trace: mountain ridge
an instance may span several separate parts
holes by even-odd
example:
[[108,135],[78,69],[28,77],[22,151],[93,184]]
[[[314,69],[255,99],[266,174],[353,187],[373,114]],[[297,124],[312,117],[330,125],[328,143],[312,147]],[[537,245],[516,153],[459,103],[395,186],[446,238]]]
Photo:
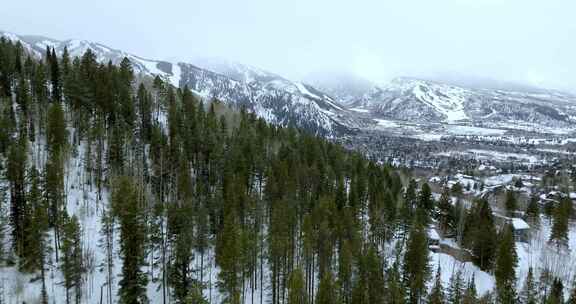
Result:
[[75,39],[57,40],[43,36],[21,35],[0,31],[0,35],[14,41],[20,41],[25,49],[35,56],[43,56],[46,47],[53,47],[59,55],[66,47],[72,56],[80,56],[89,49],[94,52],[99,62],[111,61],[116,64],[125,57],[131,61],[137,73],[164,78],[176,87],[186,87],[206,99],[217,98],[232,106],[245,108],[270,122],[284,126],[293,126],[305,129],[315,134],[333,138],[363,130],[370,130],[380,119],[425,124],[459,124],[544,133],[557,131],[561,133],[574,132],[576,125],[576,97],[567,93],[551,90],[542,90],[535,92],[466,87],[455,84],[411,77],[397,77],[385,85],[359,81],[360,85],[343,86],[341,82],[334,82],[336,88],[310,86],[311,79],[305,82],[289,80],[275,73],[239,63],[218,59],[207,60],[191,63],[148,59],[95,42]]
[[71,56],[80,56],[89,49],[94,52],[99,62],[111,61],[117,65],[125,56],[132,62],[135,72],[153,76],[157,75],[166,79],[177,88],[186,86],[194,92],[207,99],[215,97],[230,105],[244,107],[270,122],[285,126],[296,126],[307,130],[312,133],[329,137],[333,137],[343,132],[349,132],[354,124],[348,115],[343,114],[346,110],[340,107],[326,94],[313,94],[309,91],[317,91],[299,83],[292,82],[271,73],[267,82],[262,79],[249,82],[238,80],[217,71],[203,69],[192,63],[176,62],[148,59],[91,41],[74,39],[58,40],[42,36],[26,35],[21,35],[0,31],[0,35],[14,41],[20,41],[25,49],[37,57],[42,57],[47,46],[53,48],[59,56],[66,46]]

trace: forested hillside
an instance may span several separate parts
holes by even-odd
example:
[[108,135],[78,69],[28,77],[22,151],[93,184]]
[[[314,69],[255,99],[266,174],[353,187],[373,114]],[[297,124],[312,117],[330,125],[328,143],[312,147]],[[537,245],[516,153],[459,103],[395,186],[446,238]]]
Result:
[[[215,100],[202,100],[186,88],[175,88],[160,78],[136,77],[127,58],[118,66],[98,61],[90,49],[81,57],[70,57],[66,51],[60,58],[50,47],[42,58],[30,57],[21,46],[1,38],[0,43],[0,188],[1,214],[0,303],[317,303],[562,303],[566,299],[576,304],[576,289],[543,268],[521,281],[516,270],[518,258],[511,225],[496,225],[489,202],[480,198],[469,205],[450,203],[449,190],[436,202],[428,185],[411,178],[410,172],[374,162],[328,141],[297,130],[272,125],[241,109],[231,109]],[[453,271],[448,282],[442,280],[439,257],[430,252],[429,230],[432,223],[455,236],[474,260],[467,267],[475,274]],[[563,200],[561,205],[551,207],[548,220],[533,204],[526,213],[534,223],[543,219],[553,223],[549,243],[559,251],[569,250],[569,230],[574,214],[571,200]],[[495,278],[495,289],[477,291],[478,281],[491,275]]]

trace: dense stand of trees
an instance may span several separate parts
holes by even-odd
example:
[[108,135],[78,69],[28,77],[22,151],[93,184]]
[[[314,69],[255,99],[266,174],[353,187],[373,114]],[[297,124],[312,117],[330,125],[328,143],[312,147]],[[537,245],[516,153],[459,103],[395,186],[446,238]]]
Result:
[[[29,57],[20,45],[1,39],[0,44],[0,156],[9,195],[4,196],[9,212],[11,264],[25,272],[38,274],[42,281],[42,303],[53,302],[45,284],[47,263],[56,263],[62,272],[67,303],[80,303],[88,265],[81,236],[82,226],[77,216],[68,214],[66,175],[71,157],[82,157],[82,184],[97,193],[94,203],[100,217],[101,270],[106,274],[107,302],[148,303],[147,286],[153,283],[162,294],[162,303],[206,303],[212,300],[213,285],[224,303],[471,303],[496,301],[500,303],[532,303],[532,287],[519,295],[515,292],[517,259],[511,229],[497,230],[488,201],[478,199],[469,210],[451,203],[448,189],[436,203],[429,187],[388,166],[379,165],[341,147],[295,129],[273,126],[242,110],[231,110],[216,100],[205,103],[186,88],[176,89],[161,80],[136,76],[127,58],[118,64],[100,63],[89,49],[82,57],[70,58],[66,50],[59,56],[49,47],[41,60]],[[478,298],[473,278],[464,278],[462,273],[455,273],[448,286],[443,286],[439,276],[430,266],[427,231],[434,220],[444,234],[460,235],[461,245],[470,250],[479,268],[496,273],[497,287],[494,297]],[[565,247],[567,224],[572,212],[568,204],[562,204],[554,213],[553,243]],[[554,282],[545,303],[559,299],[565,287]],[[505,203],[510,213],[518,208],[512,192]],[[534,221],[539,217],[538,207],[531,204],[528,213]],[[122,262],[119,278],[114,277],[116,254]],[[219,269],[213,283],[213,260]],[[112,295],[112,285],[119,284],[117,295]],[[525,284],[535,284],[532,276]]]

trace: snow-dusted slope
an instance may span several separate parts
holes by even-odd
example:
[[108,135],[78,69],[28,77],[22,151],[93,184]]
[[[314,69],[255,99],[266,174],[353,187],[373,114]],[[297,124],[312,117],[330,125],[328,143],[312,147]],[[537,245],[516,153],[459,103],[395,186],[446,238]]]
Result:
[[470,97],[470,92],[461,88],[446,85],[427,82],[420,80],[404,78],[397,78],[385,87],[375,87],[373,91],[363,98],[357,107],[369,108],[378,113],[397,115],[406,120],[417,118],[423,114],[427,117],[433,118],[438,121],[453,122],[470,119],[464,110],[465,102]]
[[182,71],[181,85],[185,85],[204,96],[215,97],[232,105],[240,107],[245,107],[253,111],[270,122],[282,125],[298,126],[325,136],[334,136],[344,131],[353,124],[347,111],[336,104],[332,99],[308,86],[298,83],[293,83],[280,78],[263,81],[254,80],[249,82],[233,79],[225,75],[202,69],[190,64],[180,64]]
[[[66,47],[71,57],[78,57],[83,55],[86,51],[91,50],[95,55],[97,61],[105,63],[110,61],[114,64],[118,64],[125,57],[131,60],[134,69],[136,73],[153,74],[158,74],[168,76],[173,76],[170,68],[172,64],[167,62],[142,58],[138,56],[91,41],[74,39],[62,40],[58,40],[42,36],[26,35],[19,35],[12,33],[0,31],[0,36],[8,39],[14,42],[20,42],[25,50],[34,57],[38,58],[42,58],[45,54],[47,47],[55,49],[57,55],[61,56]],[[178,87],[178,82],[173,84]]]
[[370,93],[366,94],[352,105],[355,112],[365,113],[377,119],[388,119],[421,123],[439,123],[477,125],[510,129],[537,131],[559,129],[574,129],[576,125],[576,97],[551,91],[535,93],[484,89],[473,89],[429,81],[407,78],[396,78],[387,85],[374,87]]
[[272,73],[250,66],[223,61],[205,63],[206,69],[188,63],[159,61],[144,58],[94,42],[83,40],[57,40],[40,36],[22,36],[0,31],[0,35],[15,42],[19,41],[28,52],[38,58],[43,56],[47,47],[54,48],[60,56],[66,47],[71,56],[82,56],[88,49],[93,52],[99,62],[111,62],[117,64],[125,57],[132,61],[135,72],[153,76],[159,75],[177,87],[186,86],[206,99],[215,97],[228,104],[235,106],[243,106],[270,122],[286,126],[296,126],[316,134],[333,137],[348,131],[357,124],[347,110],[341,107],[328,95],[310,86],[290,81]]
[[[398,78],[383,86],[375,86],[359,98],[359,93],[367,91],[367,83],[362,81],[348,86],[339,81],[324,84],[330,94],[304,83],[291,81],[276,74],[251,66],[219,59],[204,59],[194,63],[170,62],[147,59],[93,42],[82,40],[59,40],[38,36],[23,36],[0,32],[1,36],[14,41],[20,41],[27,51],[37,57],[43,56],[47,47],[54,47],[60,55],[66,47],[72,56],[79,56],[89,49],[94,52],[98,61],[118,63],[125,57],[130,58],[136,72],[146,75],[159,75],[177,87],[186,86],[205,98],[215,97],[231,105],[244,107],[271,122],[285,126],[296,126],[326,137],[336,137],[354,130],[395,128],[402,131],[404,123],[417,124],[421,126],[460,125],[542,133],[565,134],[576,131],[576,97],[552,91],[541,90],[536,93],[472,88],[410,78]],[[383,127],[376,122],[383,120],[401,122]]]

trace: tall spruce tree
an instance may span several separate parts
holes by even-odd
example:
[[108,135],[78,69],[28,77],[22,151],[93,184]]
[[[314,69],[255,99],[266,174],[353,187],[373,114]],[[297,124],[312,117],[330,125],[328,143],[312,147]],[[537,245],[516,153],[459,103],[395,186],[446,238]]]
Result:
[[445,298],[444,288],[443,287],[441,277],[441,270],[440,266],[437,267],[434,283],[428,297],[427,303],[430,304],[441,304],[446,303]]
[[519,296],[519,299],[522,304],[536,304],[538,299],[538,294],[537,285],[534,278],[533,274],[533,270],[532,267],[530,267],[527,274],[524,284],[524,286]]
[[454,211],[454,207],[451,202],[450,194],[448,190],[449,189],[445,189],[442,194],[438,202],[436,217],[441,232],[446,235],[447,234],[449,235],[455,232],[456,222],[454,217],[455,213]]
[[572,287],[569,298],[567,302],[567,304],[576,304],[576,276],[573,278]]
[[518,204],[515,192],[512,190],[507,190],[505,194],[505,203],[504,203],[506,211],[508,216],[513,216],[514,212],[517,210],[517,206]]
[[47,211],[47,207],[42,193],[40,175],[36,168],[34,167],[29,170],[27,179],[30,186],[27,195],[28,206],[29,208],[25,219],[24,232],[24,242],[26,249],[24,253],[22,265],[23,269],[27,271],[33,271],[40,270],[44,276],[45,256],[47,251],[46,238],[46,231],[48,228]]
[[288,287],[288,304],[307,304],[308,296],[305,287],[305,283],[302,271],[298,268],[295,268],[290,275]]
[[400,267],[398,262],[395,262],[388,270],[386,280],[386,286],[385,295],[388,303],[397,304],[402,304],[406,302],[405,290],[402,281],[402,277],[400,271]]
[[426,293],[426,285],[429,279],[430,274],[430,270],[428,252],[428,243],[425,228],[417,225],[411,230],[407,243],[406,252],[404,256],[403,267],[403,280],[408,292],[409,303],[418,303],[422,300]]
[[568,244],[568,227],[572,202],[571,200],[566,198],[567,199],[562,199],[554,211],[553,223],[549,241],[557,247],[558,249],[563,248],[567,248]]
[[497,255],[495,273],[496,282],[498,297],[498,302],[504,304],[515,303],[517,299],[516,291],[516,279],[515,268],[518,263],[518,258],[516,253],[513,233],[513,229],[511,225],[506,225],[503,230]]
[[64,284],[66,292],[66,303],[71,303],[70,290],[74,287],[75,301],[76,304],[80,303],[82,295],[81,293],[82,287],[82,275],[84,271],[82,250],[82,246],[80,236],[80,225],[76,216],[68,217],[64,216],[62,243],[62,251],[61,268],[64,278]]
[[528,205],[526,210],[525,215],[527,221],[530,225],[532,229],[537,229],[540,223],[540,210],[537,193],[535,192],[531,194]]
[[547,298],[545,304],[562,304],[564,301],[563,284],[561,280],[557,278],[556,277],[553,281],[551,290],[550,294]]
[[171,207],[168,214],[169,218],[168,223],[169,227],[170,238],[172,245],[172,253],[171,262],[169,270],[170,276],[170,282],[174,292],[174,297],[179,303],[184,302],[189,292],[193,285],[191,263],[193,258],[192,251],[194,243],[193,229],[194,225],[191,221],[192,217],[192,209],[191,202],[188,201]]
[[472,250],[475,262],[479,265],[481,269],[487,270],[492,267],[497,250],[497,235],[493,217],[492,210],[487,200],[483,199],[478,199],[475,202],[466,220],[466,225],[464,233],[464,242],[466,246]]
[[222,293],[225,295],[227,303],[237,304],[240,303],[240,281],[239,258],[241,249],[240,246],[240,230],[236,217],[232,212],[234,211],[229,211],[224,216],[223,227],[219,234],[218,234],[216,246],[216,261],[221,269],[219,275],[219,287]]
[[55,51],[53,47],[48,60],[50,67],[51,75],[50,80],[51,78],[52,100],[57,103],[61,101],[62,97],[61,78],[59,65],[58,58]]
[[26,200],[26,178],[27,148],[27,139],[20,139],[11,146],[8,154],[6,174],[10,189],[10,222],[12,230],[12,242],[13,248],[18,256],[22,256],[26,249],[24,245],[24,240],[25,218],[29,211],[28,204]]
[[144,264],[146,235],[145,233],[146,229],[144,216],[142,207],[143,203],[137,187],[131,177],[121,176],[115,182],[112,195],[112,203],[115,216],[117,217],[120,225],[120,251],[123,262],[118,294],[120,303],[130,304],[135,303],[147,303],[146,286],[149,280],[141,268]]
[[340,303],[336,291],[334,284],[333,276],[330,271],[326,273],[320,281],[318,288],[318,290],[315,301],[316,304],[335,304]]
[[457,270],[456,272],[452,274],[447,292],[447,302],[453,304],[458,304],[462,303],[466,287],[461,270]]
[[464,304],[473,304],[478,303],[478,300],[474,275],[471,280],[470,280],[466,289],[461,303]]

